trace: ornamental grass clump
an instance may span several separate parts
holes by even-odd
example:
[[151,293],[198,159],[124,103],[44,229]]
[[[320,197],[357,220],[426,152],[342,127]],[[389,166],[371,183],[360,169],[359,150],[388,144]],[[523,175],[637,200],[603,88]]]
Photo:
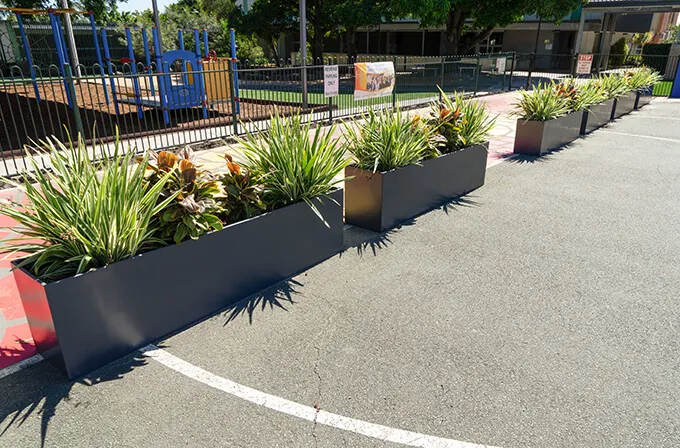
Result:
[[626,94],[631,90],[628,85],[624,77],[617,74],[606,74],[600,76],[596,78],[603,88],[605,92],[606,98],[608,100],[620,97]]
[[440,153],[438,149],[443,140],[437,132],[437,126],[431,126],[418,116],[410,118],[397,107],[396,112],[385,109],[377,112],[371,108],[358,119],[346,124],[344,136],[348,145],[348,149],[354,158],[357,167],[374,172],[384,172],[420,162],[421,160],[438,156]]
[[459,145],[458,149],[468,147],[485,143],[488,139],[488,135],[495,125],[498,116],[490,116],[484,102],[472,100],[466,100],[463,93],[455,93],[453,100],[444,94],[441,99],[447,104],[459,104],[463,118],[458,127]]
[[157,227],[152,223],[153,217],[163,210],[175,197],[160,198],[169,176],[161,176],[154,185],[148,185],[145,176],[145,160],[135,166],[132,150],[122,155],[117,137],[113,157],[93,162],[81,137],[75,146],[70,137],[67,146],[53,138],[40,143],[47,148],[46,154],[52,171],[44,172],[40,162],[28,150],[27,157],[32,172],[23,172],[21,184],[4,179],[23,191],[28,199],[28,204],[7,202],[0,205],[0,213],[13,219],[19,224],[14,230],[21,237],[5,240],[0,252],[8,254],[24,253],[26,256],[19,264],[45,283],[58,280],[112,264],[164,244],[156,235]]
[[325,132],[320,125],[313,130],[309,121],[305,123],[299,113],[287,118],[282,117],[277,113],[271,117],[270,127],[265,133],[256,128],[258,133],[262,133],[264,137],[248,132],[245,137],[239,139],[244,151],[245,161],[243,165],[249,172],[258,176],[262,188],[261,197],[267,208],[272,209],[303,201],[307,203],[318,216],[323,220],[322,216],[312,201],[329,195],[343,179],[336,178],[350,162],[345,156],[345,150],[333,136],[335,125]]
[[520,90],[520,100],[515,106],[515,114],[528,121],[548,121],[566,115],[572,111],[570,103],[570,92],[564,91],[554,82],[534,86],[532,90]]
[[573,92],[573,93],[569,99],[571,111],[582,111],[587,110],[592,106],[599,104],[607,100],[607,96],[604,88],[598,80],[588,80],[579,84],[576,79],[571,78],[564,81],[563,84],[569,90]]
[[647,67],[641,67],[628,72],[624,75],[624,80],[628,88],[632,91],[642,91],[647,90],[662,79],[661,75],[657,72]]

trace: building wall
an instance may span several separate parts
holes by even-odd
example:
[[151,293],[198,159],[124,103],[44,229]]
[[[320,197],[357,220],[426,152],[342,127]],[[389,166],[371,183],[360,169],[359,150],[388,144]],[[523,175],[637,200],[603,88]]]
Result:
[[[506,30],[503,37],[503,51],[514,51],[520,53],[530,53],[534,51],[536,47],[536,30]],[[550,30],[546,31],[540,30],[538,41],[537,53],[552,53],[552,49],[550,48],[550,44],[554,44],[554,38],[555,32]],[[546,40],[550,42],[547,47],[551,49],[546,49]]]

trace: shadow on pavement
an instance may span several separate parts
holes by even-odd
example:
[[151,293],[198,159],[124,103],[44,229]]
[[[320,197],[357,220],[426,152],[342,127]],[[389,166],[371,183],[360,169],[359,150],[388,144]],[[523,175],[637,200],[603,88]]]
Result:
[[[101,383],[121,379],[136,368],[145,365],[148,361],[140,354],[136,352],[71,383],[54,367],[48,362],[44,361],[19,373],[0,379],[0,388],[2,395],[0,402],[0,446],[2,446],[2,437],[10,428],[21,425],[32,415],[37,412],[40,417],[40,433],[41,447],[45,447],[45,442],[50,422],[56,413],[58,405],[63,401],[70,402],[70,392],[74,385],[95,386]],[[71,403],[77,407],[88,403]]]
[[249,322],[252,325],[254,312],[258,310],[263,311],[268,307],[272,309],[276,307],[281,309],[287,311],[286,305],[293,305],[296,303],[293,296],[300,293],[298,288],[303,287],[303,284],[293,279],[288,279],[270,287],[235,304],[223,311],[223,315],[227,318],[223,325],[225,326],[240,316],[248,314]]
[[556,155],[565,150],[571,148],[571,143],[570,143],[563,146],[556,148],[545,153],[539,156],[535,156],[519,154],[514,154],[513,153],[514,157],[509,157],[504,161],[508,163],[521,164],[519,165],[526,164],[542,163],[551,161],[554,157]]

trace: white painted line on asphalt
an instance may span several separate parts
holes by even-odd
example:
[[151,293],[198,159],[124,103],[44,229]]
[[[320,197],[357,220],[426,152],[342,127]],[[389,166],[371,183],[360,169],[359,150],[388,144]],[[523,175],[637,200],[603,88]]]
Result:
[[599,129],[597,133],[620,135],[634,137],[638,137],[657,140],[678,143],[680,143],[680,140],[653,136],[644,135],[629,133],[619,132]]
[[40,362],[45,358],[38,354],[14,364],[0,370],[0,379],[4,378],[20,371],[27,368]]
[[649,115],[642,113],[637,113],[633,114],[637,117],[646,118],[656,119],[660,119],[671,120],[680,121],[680,117],[669,117],[663,116]]
[[312,422],[359,434],[384,441],[396,443],[414,447],[441,448],[494,448],[489,446],[458,441],[389,427],[335,414],[304,405],[256,390],[208,372],[167,352],[153,345],[149,345],[140,349],[140,352],[169,368],[183,375],[213,388],[258,405]]

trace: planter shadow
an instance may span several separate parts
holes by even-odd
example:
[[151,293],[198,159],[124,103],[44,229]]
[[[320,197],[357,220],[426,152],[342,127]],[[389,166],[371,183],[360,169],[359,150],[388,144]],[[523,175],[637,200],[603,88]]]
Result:
[[518,119],[516,126],[516,132],[513,153],[531,156],[538,156],[567,144],[579,137],[582,119],[582,112],[573,112],[564,116],[545,121],[537,121]]
[[556,154],[558,154],[569,147],[572,142],[564,145],[548,151],[543,153],[540,155],[534,155],[516,154],[513,156],[506,159],[506,163],[509,163],[521,165],[528,164],[543,163],[550,162]]
[[257,311],[264,312],[267,308],[272,309],[278,308],[284,311],[288,311],[287,306],[294,305],[297,303],[294,299],[294,295],[300,294],[300,290],[304,285],[296,280],[288,279],[262,291],[231,306],[223,311],[219,313],[227,318],[223,325],[225,326],[236,319],[242,316],[248,316],[249,323],[252,324],[254,315]]

